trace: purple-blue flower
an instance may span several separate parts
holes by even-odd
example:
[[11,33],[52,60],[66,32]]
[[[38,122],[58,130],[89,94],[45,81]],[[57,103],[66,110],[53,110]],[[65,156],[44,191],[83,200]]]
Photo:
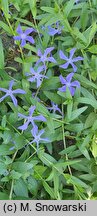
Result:
[[13,84],[14,86],[14,82],[12,79],[9,84],[9,89],[1,88],[0,87],[0,91],[2,91],[6,93],[3,97],[0,98],[0,102],[2,102],[6,97],[10,96],[13,102],[14,106],[17,106],[17,100],[14,95],[15,94],[26,94],[26,92],[24,90],[20,89],[12,90]]
[[74,96],[75,91],[75,87],[80,88],[80,84],[79,81],[76,80],[72,82],[71,81],[74,74],[75,73],[70,73],[66,78],[65,80],[64,78],[61,74],[60,76],[60,80],[63,85],[64,86],[58,89],[58,90],[63,92],[67,92],[66,91],[67,86],[68,88],[69,89],[72,96]]
[[33,70],[35,69],[31,67],[30,69],[30,73],[26,73],[26,76],[30,76],[30,79],[29,77],[28,81],[33,82],[35,82],[36,80],[37,84],[37,88],[41,85],[43,78],[49,79],[48,78],[48,77],[40,73],[45,69],[43,68],[45,67],[41,66],[37,68],[37,71]]
[[79,1],[80,0],[75,0],[76,5]]
[[30,142],[30,144],[35,143],[36,143],[37,147],[37,149],[38,151],[39,143],[44,142],[49,142],[49,139],[47,138],[41,138],[42,134],[44,134],[45,130],[43,129],[38,132],[38,129],[32,129],[31,131],[32,135],[34,138],[32,142]]
[[14,40],[22,41],[21,42],[21,47],[24,47],[26,45],[26,41],[28,41],[33,44],[34,44],[34,40],[32,36],[30,36],[28,35],[32,32],[34,32],[36,31],[32,28],[28,28],[23,32],[21,27],[22,26],[18,25],[17,30],[16,30],[19,35],[17,36],[12,37],[14,38]]
[[35,106],[31,106],[29,109],[29,114],[30,115],[26,116],[20,113],[18,113],[18,116],[26,120],[26,121],[23,125],[18,127],[18,129],[23,130],[23,131],[27,129],[29,124],[31,123],[34,129],[37,129],[38,128],[36,124],[35,125],[34,121],[38,121],[36,120],[45,122],[46,120],[46,119],[43,115],[33,116],[32,116],[36,108]]
[[37,55],[41,58],[36,62],[36,66],[37,65],[42,62],[44,66],[45,67],[46,67],[45,62],[51,62],[56,63],[56,60],[51,56],[47,57],[48,54],[51,54],[51,51],[54,50],[54,47],[51,47],[47,48],[44,52],[44,53],[43,55],[40,49],[39,49],[37,54],[39,54]]
[[53,36],[57,34],[61,34],[62,30],[64,27],[65,26],[60,26],[58,21],[57,23],[56,21],[55,29],[54,26],[48,26],[48,34],[51,36]]
[[62,68],[67,69],[70,64],[73,68],[74,72],[78,71],[77,70],[77,68],[75,64],[73,63],[75,62],[83,60],[83,58],[79,56],[75,58],[73,58],[73,56],[75,52],[76,48],[74,48],[70,50],[70,54],[69,58],[65,55],[64,54],[62,50],[59,51],[60,58],[65,60],[66,62],[66,63],[59,66]]
[[44,30],[51,36],[53,36],[57,34],[61,34],[62,30],[64,27],[65,26],[61,26],[60,27],[59,22],[55,22],[57,23],[51,25],[50,27],[50,25],[46,27],[47,26],[43,26],[41,27],[43,31]]
[[53,111],[54,114],[57,110],[62,116],[62,111],[61,111],[59,107],[58,109],[58,105],[53,102],[51,102],[51,105],[53,106],[49,107],[48,106],[48,110]]

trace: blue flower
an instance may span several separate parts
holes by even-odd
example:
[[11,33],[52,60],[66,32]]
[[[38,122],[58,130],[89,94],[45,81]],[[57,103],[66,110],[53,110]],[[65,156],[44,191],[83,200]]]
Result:
[[59,107],[58,109],[58,105],[53,102],[51,102],[51,105],[53,106],[49,107],[48,106],[48,110],[53,111],[54,114],[57,110],[62,116],[62,111],[61,111]]
[[10,96],[13,102],[14,106],[17,106],[17,100],[14,95],[15,94],[26,94],[26,92],[24,90],[20,89],[12,90],[13,84],[14,86],[14,82],[12,79],[9,84],[9,89],[1,88],[0,87],[0,91],[2,91],[6,93],[3,97],[0,98],[0,102],[2,102],[6,97]]
[[36,120],[45,122],[46,120],[46,118],[44,116],[40,115],[36,116],[32,116],[36,108],[35,106],[31,106],[29,109],[29,114],[30,115],[26,116],[20,113],[18,113],[18,116],[26,120],[26,121],[23,125],[18,127],[18,129],[23,130],[23,131],[27,129],[29,124],[31,123],[34,129],[37,129],[38,128],[36,124],[35,125],[34,121],[38,121]]
[[44,30],[51,36],[53,36],[57,34],[60,35],[62,31],[62,30],[64,27],[65,26],[60,26],[59,21],[57,22],[56,23],[51,25],[50,27],[50,25],[46,27],[47,26],[43,26],[41,27],[44,32]]
[[21,42],[21,47],[24,47],[26,45],[26,41],[28,41],[33,44],[34,44],[34,40],[32,36],[28,36],[31,32],[35,32],[36,31],[32,28],[30,28],[26,29],[23,33],[21,26],[20,25],[16,28],[18,29],[16,30],[19,35],[17,36],[12,37],[14,38],[14,40],[22,41]]
[[74,96],[75,91],[75,87],[80,88],[80,84],[77,80],[72,82],[71,81],[74,74],[75,73],[70,73],[66,78],[65,80],[64,78],[61,74],[60,76],[60,80],[63,85],[64,86],[58,89],[58,90],[63,92],[67,92],[66,91],[67,86],[68,88],[69,89],[72,96]]
[[35,143],[36,143],[37,147],[37,151],[39,147],[39,143],[45,142],[49,142],[49,139],[47,138],[41,138],[42,134],[44,134],[45,130],[43,129],[38,132],[38,130],[39,129],[35,128],[31,130],[32,135],[34,138],[32,142],[30,142],[30,144]]
[[75,58],[73,58],[74,53],[76,49],[77,48],[74,48],[70,50],[70,57],[69,58],[65,55],[64,55],[63,51],[60,50],[59,53],[60,58],[65,60],[66,62],[66,63],[59,66],[62,68],[67,69],[70,64],[73,68],[74,72],[78,71],[77,70],[77,68],[75,64],[73,63],[75,62],[83,60],[83,58],[79,56]]
[[51,51],[54,50],[54,47],[51,47],[47,48],[44,52],[44,53],[43,55],[40,49],[39,49],[37,54],[39,54],[37,55],[41,58],[36,62],[36,66],[40,63],[42,62],[44,66],[45,67],[46,67],[45,62],[51,62],[56,63],[56,61],[53,57],[49,56],[51,57],[47,57],[48,54],[51,54]]
[[36,80],[37,84],[37,88],[41,85],[43,78],[49,79],[48,78],[48,77],[40,73],[45,69],[43,68],[45,67],[41,66],[37,68],[37,71],[33,70],[35,69],[31,67],[30,69],[30,73],[26,73],[26,76],[30,76],[30,78],[28,78],[28,81],[33,82],[35,82]]

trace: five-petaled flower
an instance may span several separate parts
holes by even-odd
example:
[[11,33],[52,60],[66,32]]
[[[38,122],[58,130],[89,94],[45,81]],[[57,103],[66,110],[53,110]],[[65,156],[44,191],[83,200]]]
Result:
[[57,34],[60,35],[62,31],[62,30],[64,27],[65,26],[61,26],[60,27],[59,22],[56,22],[54,26],[54,24],[50,26],[50,25],[46,27],[44,26],[42,26],[42,30],[44,30],[51,36],[53,36]]
[[46,78],[47,80],[48,77],[40,73],[45,69],[43,68],[45,67],[41,66],[37,68],[37,71],[33,70],[35,69],[31,67],[30,69],[30,73],[26,73],[26,76],[30,76],[30,78],[28,78],[28,81],[33,82],[35,82],[36,80],[37,84],[37,88],[41,85],[43,78]]
[[45,68],[46,68],[45,62],[51,62],[56,63],[56,60],[51,56],[47,57],[48,54],[51,54],[51,51],[54,50],[54,47],[51,47],[47,48],[44,52],[44,53],[43,55],[41,51],[39,48],[37,55],[41,58],[36,62],[36,66],[37,65],[42,62]]
[[73,68],[74,72],[78,71],[77,70],[77,68],[75,64],[73,63],[75,62],[83,60],[83,58],[79,56],[75,58],[73,58],[73,56],[75,52],[76,48],[74,48],[70,50],[70,57],[69,58],[65,55],[64,54],[62,50],[59,51],[60,58],[65,60],[66,62],[66,63],[59,66],[62,68],[67,69],[70,64]]
[[33,141],[29,142],[31,143],[29,144],[36,143],[37,147],[37,151],[39,147],[39,143],[41,143],[44,142],[42,143],[49,142],[49,139],[47,138],[41,138],[42,134],[44,134],[45,130],[43,129],[39,131],[37,130],[39,129],[35,128],[31,130],[32,136],[34,137]]
[[2,91],[6,93],[3,97],[0,98],[0,102],[2,102],[6,97],[10,96],[14,104],[14,106],[17,106],[17,100],[14,95],[15,94],[26,94],[26,92],[24,90],[20,89],[12,90],[12,88],[14,84],[14,80],[11,80],[9,84],[9,89],[1,88],[0,87],[0,91]]
[[26,120],[26,121],[23,125],[18,127],[18,129],[23,130],[23,131],[27,129],[29,124],[31,123],[34,129],[37,129],[38,128],[36,124],[35,125],[34,121],[38,121],[36,120],[45,122],[46,120],[46,119],[43,115],[33,116],[32,116],[36,108],[35,106],[31,106],[29,109],[29,114],[30,115],[26,116],[20,113],[18,113],[18,116]]
[[60,76],[60,80],[63,85],[64,86],[60,88],[57,90],[64,92],[65,92],[67,87],[68,87],[72,96],[74,96],[75,91],[75,87],[80,88],[80,84],[79,81],[76,80],[72,82],[71,81],[74,74],[75,73],[70,73],[66,78],[65,80],[64,78],[61,74]]
[[49,107],[48,106],[48,110],[53,111],[54,114],[57,110],[62,116],[62,111],[61,111],[59,107],[58,109],[58,104],[56,104],[53,102],[51,102],[51,105],[53,106]]
[[26,41],[28,41],[33,44],[34,44],[34,40],[32,36],[28,36],[31,32],[35,32],[36,31],[32,28],[30,28],[26,29],[23,33],[21,26],[19,25],[18,24],[17,30],[16,30],[19,35],[17,36],[12,37],[14,38],[14,40],[22,41],[21,42],[21,47],[24,47],[26,45]]

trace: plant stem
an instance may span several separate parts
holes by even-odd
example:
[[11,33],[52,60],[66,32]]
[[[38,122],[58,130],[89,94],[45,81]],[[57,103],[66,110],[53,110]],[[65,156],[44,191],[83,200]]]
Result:
[[[64,129],[64,124],[62,124],[62,127],[63,137],[64,149],[68,148],[66,146],[65,138]],[[62,103],[62,119],[63,121],[64,111],[64,105]],[[72,174],[72,172],[70,166],[68,164],[68,169],[71,176]],[[66,153],[66,161],[70,160],[68,159],[68,155]]]

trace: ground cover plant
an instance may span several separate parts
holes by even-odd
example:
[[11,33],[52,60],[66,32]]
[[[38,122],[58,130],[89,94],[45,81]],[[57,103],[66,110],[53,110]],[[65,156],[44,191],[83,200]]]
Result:
[[97,198],[97,104],[97,12],[97,0],[37,0],[0,0],[0,200],[7,199],[14,200],[25,199],[32,200],[36,199],[51,200],[51,199],[58,200],[96,200]]

